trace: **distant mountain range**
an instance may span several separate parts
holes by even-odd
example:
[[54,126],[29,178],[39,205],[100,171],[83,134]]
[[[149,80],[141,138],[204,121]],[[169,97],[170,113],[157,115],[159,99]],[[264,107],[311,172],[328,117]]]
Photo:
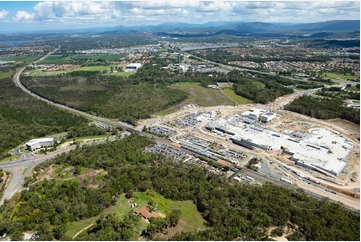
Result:
[[173,23],[150,26],[135,26],[129,27],[121,26],[109,28],[87,29],[86,32],[100,32],[103,34],[110,34],[134,31],[154,32],[163,35],[177,35],[178,37],[184,35],[196,36],[215,35],[219,34],[238,35],[261,33],[291,34],[308,35],[316,34],[320,32],[324,32],[318,37],[329,35],[332,33],[345,32],[359,33],[360,29],[360,20],[337,20],[335,21],[331,21],[303,24],[281,23],[251,22],[217,22],[201,24],[177,23]]
[[40,31],[31,31],[33,33],[69,33],[73,34],[77,33],[100,34],[116,34],[136,32],[149,32],[154,33],[160,36],[179,37],[203,37],[220,35],[239,36],[276,36],[274,37],[286,35],[309,38],[330,38],[338,36],[353,38],[360,36],[360,20],[336,20],[331,21],[299,24],[300,23],[278,23],[256,22],[213,22],[201,24],[179,23],[167,23],[156,25],[127,26],[104,27],[81,29],[42,30]]

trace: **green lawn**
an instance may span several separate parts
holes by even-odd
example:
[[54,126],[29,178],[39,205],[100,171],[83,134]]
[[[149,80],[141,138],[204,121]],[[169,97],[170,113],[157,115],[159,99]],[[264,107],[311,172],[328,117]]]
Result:
[[48,57],[44,60],[39,63],[40,64],[70,64],[72,63],[71,58],[70,56],[50,56]]
[[153,201],[153,203],[158,204],[158,210],[163,213],[167,213],[170,209],[177,209],[181,211],[181,218],[184,230],[189,231],[194,231],[198,229],[205,229],[206,227],[203,219],[201,215],[197,210],[196,206],[193,202],[189,200],[185,201],[175,201],[168,199],[164,198],[163,196],[158,193],[149,192],[145,192],[139,193],[139,192],[134,194],[134,200],[138,205],[139,208],[147,205],[148,201]]
[[[116,65],[109,65],[107,66],[99,65],[97,66],[87,66],[76,68],[72,70],[49,71],[33,70],[29,71],[29,74],[32,76],[55,76],[57,75],[70,73],[74,71],[96,71],[101,72],[105,71],[103,70],[110,71],[111,66],[116,67]],[[115,72],[108,75],[127,77],[135,73],[129,72]],[[1,76],[1,72],[0,74]]]
[[34,61],[38,59],[39,58],[41,57],[39,56],[18,56],[14,57],[9,57],[3,58],[0,60],[5,61],[10,61],[21,62],[25,62],[29,63]]
[[224,94],[230,99],[236,103],[237,105],[248,104],[253,103],[253,101],[243,97],[236,94],[232,88],[226,88],[222,90],[223,94]]
[[199,83],[195,82],[180,82],[170,85],[171,88],[178,89],[186,92],[189,94],[189,98],[181,104],[197,103],[201,106],[205,106],[207,107],[209,106],[226,105],[230,105],[234,104],[232,101],[219,90],[210,88],[206,88],[199,85]]
[[337,73],[325,72],[326,73],[322,73],[321,76],[332,79],[337,79],[350,80],[354,80],[355,78],[355,76],[353,75],[345,75]]
[[360,89],[355,86],[357,85],[353,85],[350,87],[346,87],[346,90],[355,91],[360,91]]
[[71,70],[74,71],[97,71],[101,72],[105,70],[109,71],[110,70],[110,66],[86,66],[78,68]]
[[114,55],[101,55],[81,56],[50,56],[45,60],[40,63],[41,64],[68,64],[75,63],[79,60],[83,60],[85,59],[93,61],[102,60],[108,61],[111,62],[115,61],[127,55],[125,54],[118,54]]
[[112,61],[116,61],[123,57],[127,56],[127,54],[112,54],[110,55],[101,55],[83,56],[70,56],[70,58],[75,59],[82,59],[97,60],[101,59],[102,60]]
[[26,173],[27,169],[26,167],[22,172],[22,176],[23,175]]
[[6,158],[0,160],[0,162],[11,161],[12,160],[16,160],[20,158],[20,155],[12,155],[8,157],[4,157]]
[[123,72],[114,72],[109,75],[115,76],[126,77],[132,76],[131,75],[135,73],[133,72],[125,72],[121,71]]
[[67,231],[66,231],[65,235],[70,238],[73,238],[74,235],[84,228],[88,226],[93,223],[93,225],[96,221],[98,217],[93,217],[87,219],[74,222],[71,222],[66,225],[66,227]]
[[[170,114],[179,110],[182,106],[193,103],[197,103],[198,105],[207,107],[211,106],[224,105],[234,105],[235,101],[227,95],[221,90],[214,89],[210,88],[206,88],[201,86],[196,82],[180,82],[170,85],[170,88],[177,89],[184,91],[190,96],[184,101],[182,103],[156,113],[154,114],[157,115],[162,116]],[[247,99],[243,100],[241,96],[240,99],[236,99],[240,102],[244,102],[242,104],[246,103]]]
[[110,135],[106,135],[107,134],[103,135],[93,136],[88,136],[73,138],[68,139],[65,141],[75,141],[73,140],[78,141],[91,140],[104,139],[110,137]]
[[35,70],[30,71],[30,75],[33,76],[55,76],[61,74],[66,74],[75,71],[97,71],[101,72],[105,70],[109,71],[110,70],[110,66],[83,66],[85,67],[81,67],[70,70],[51,71],[47,71]]
[[33,71],[29,71],[24,74],[27,74],[28,75],[37,77],[42,76],[54,76],[62,74],[65,74],[70,72],[72,71],[47,71],[35,70],[31,70]]
[[11,77],[13,73],[13,71],[10,71],[6,72],[0,72],[0,79]]

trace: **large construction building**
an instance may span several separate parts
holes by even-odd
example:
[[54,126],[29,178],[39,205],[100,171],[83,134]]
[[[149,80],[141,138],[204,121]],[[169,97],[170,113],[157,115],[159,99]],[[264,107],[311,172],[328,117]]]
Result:
[[251,120],[257,121],[261,121],[265,123],[266,123],[276,118],[276,114],[272,112],[266,110],[260,109],[250,109],[250,110],[243,113],[241,114],[245,117]]
[[206,128],[209,130],[218,130],[222,129],[222,132],[231,135],[230,139],[234,143],[249,149],[259,148],[268,151],[278,151],[290,155],[290,159],[298,165],[315,170],[327,175],[336,176],[340,174],[347,164],[345,161],[353,146],[351,142],[341,135],[322,128],[317,128],[311,129],[307,132],[288,131],[280,132],[276,132],[245,121],[252,118],[254,114],[259,117],[258,113],[251,112],[251,115],[237,115],[228,119],[221,119],[207,124]]
[[38,138],[40,139],[35,139],[31,140],[25,144],[27,145],[26,146],[29,151],[33,151],[40,148],[47,147],[52,147],[54,144],[54,138]]

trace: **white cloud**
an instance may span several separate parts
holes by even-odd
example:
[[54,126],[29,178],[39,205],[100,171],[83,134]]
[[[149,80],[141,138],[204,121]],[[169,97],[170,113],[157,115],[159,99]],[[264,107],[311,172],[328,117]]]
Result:
[[150,9],[169,8],[195,8],[200,6],[200,1],[194,0],[154,0],[150,1],[140,1],[126,2],[128,5],[142,8],[146,9]]
[[33,20],[34,16],[34,15],[35,14],[24,11],[17,11],[15,16],[14,19],[15,21],[24,22],[29,22]]
[[[151,0],[147,1],[109,1],[53,1],[37,2],[31,12],[18,11],[13,19],[16,21],[56,22],[80,24],[99,23],[110,23],[123,25],[150,24],[154,24],[168,22],[189,22],[199,23],[219,21],[244,21],[283,22],[304,22],[321,21],[335,19],[359,19],[360,11],[360,7],[358,1],[306,1],[302,2],[288,1],[261,1],[257,2],[253,1],[211,1],[189,0]],[[2,14],[4,10],[0,10],[0,19]]]
[[72,2],[41,2],[35,5],[34,10],[35,16],[37,20],[40,20],[52,18],[70,18],[88,16],[92,16],[95,18],[104,16],[113,13],[113,9],[111,2],[107,2],[101,1],[102,2],[84,1],[76,1]]
[[199,11],[208,12],[229,12],[233,11],[234,7],[238,5],[240,3],[234,2],[223,2],[215,1],[213,2],[201,2],[200,6],[198,9]]
[[3,10],[0,10],[0,20],[5,18],[9,13],[10,12],[5,10],[5,9],[1,9]]

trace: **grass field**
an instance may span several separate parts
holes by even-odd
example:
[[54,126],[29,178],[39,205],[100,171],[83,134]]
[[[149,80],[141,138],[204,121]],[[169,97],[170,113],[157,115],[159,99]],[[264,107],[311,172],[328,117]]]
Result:
[[34,61],[38,59],[39,58],[41,57],[39,56],[18,56],[14,57],[9,57],[3,58],[0,60],[5,61],[10,61],[21,62],[25,62],[29,63]]
[[237,105],[248,104],[253,103],[253,101],[243,97],[236,94],[233,89],[229,88],[226,88],[222,90],[223,94],[225,94],[230,100],[234,101]]
[[86,67],[81,67],[70,70],[52,71],[48,71],[34,70],[30,71],[30,75],[33,76],[54,76],[62,74],[66,74],[75,71],[97,71],[101,72],[105,70],[109,71],[110,70],[110,66],[84,66]]
[[25,75],[28,75],[36,77],[41,76],[54,76],[62,74],[65,74],[70,72],[72,71],[45,71],[37,70],[33,70],[31,71],[25,72]]
[[66,140],[67,141],[74,141],[72,140],[78,141],[91,140],[95,140],[102,139],[110,137],[109,135],[99,135],[97,136],[88,136],[73,138]]
[[74,222],[71,222],[66,225],[67,230],[65,234],[67,236],[70,238],[73,238],[74,235],[84,228],[88,226],[93,223],[93,225],[96,221],[98,217],[94,217]]
[[11,160],[15,160],[20,158],[20,155],[12,155],[10,156],[0,160],[0,162],[11,161]]
[[[33,70],[28,72],[29,75],[34,76],[54,76],[62,74],[66,74],[75,71],[94,71],[103,72],[104,70],[109,71],[110,71],[111,66],[116,67],[115,65],[103,66],[104,65],[99,65],[97,66],[87,66],[76,68],[72,70],[49,71]],[[127,77],[135,73],[129,72],[114,72],[108,75],[116,76]],[[1,72],[0,74],[1,76]]]
[[178,89],[188,93],[189,96],[187,100],[183,101],[182,103],[162,111],[156,113],[155,115],[163,116],[170,114],[179,110],[183,106],[192,103],[196,103],[201,106],[210,107],[208,106],[227,105],[236,105],[234,104],[240,105],[245,104],[252,103],[252,101],[242,97],[235,94],[233,90],[227,88],[223,90],[219,90],[210,88],[206,88],[201,86],[196,82],[180,82],[170,85],[171,88]]
[[114,72],[110,74],[108,74],[114,76],[127,77],[132,76],[130,75],[134,74],[134,72]]
[[6,72],[0,72],[0,79],[11,77],[14,72],[10,71]]
[[92,61],[103,60],[111,62],[115,61],[127,55],[125,54],[118,54],[114,55],[101,55],[81,56],[50,56],[45,60],[39,63],[42,64],[69,64],[76,63],[77,61],[86,59]]
[[337,79],[350,80],[354,80],[355,78],[355,76],[353,75],[345,75],[337,73],[325,72],[326,73],[322,73],[321,76],[332,79]]
[[184,91],[189,94],[189,98],[181,104],[183,104],[196,103],[201,106],[206,106],[206,107],[210,106],[225,105],[231,105],[234,103],[219,90],[214,89],[210,88],[206,88],[199,85],[199,83],[193,82],[180,82],[178,83],[173,84],[169,87],[176,89],[178,89]]
[[[177,209],[181,210],[181,216],[179,225],[169,230],[184,231],[194,231],[206,228],[204,221],[202,217],[195,206],[192,201],[174,201],[165,198],[158,193],[148,192],[135,192],[133,198],[129,199],[128,200],[123,193],[118,200],[115,205],[108,208],[103,211],[102,214],[114,214],[120,218],[124,217],[131,210],[130,206],[128,202],[131,201],[137,203],[139,208],[146,206],[149,201],[152,201],[156,204],[158,204],[158,210],[163,213],[167,213],[170,209]],[[93,223],[95,223],[99,216],[83,220],[69,223],[67,225],[67,230],[66,235],[71,238],[78,232],[82,229],[88,226]],[[139,228],[138,228],[141,233],[141,229],[146,227],[147,223],[142,223]]]
[[360,89],[355,86],[357,85],[353,85],[350,87],[346,87],[346,90],[355,91],[360,91]]

